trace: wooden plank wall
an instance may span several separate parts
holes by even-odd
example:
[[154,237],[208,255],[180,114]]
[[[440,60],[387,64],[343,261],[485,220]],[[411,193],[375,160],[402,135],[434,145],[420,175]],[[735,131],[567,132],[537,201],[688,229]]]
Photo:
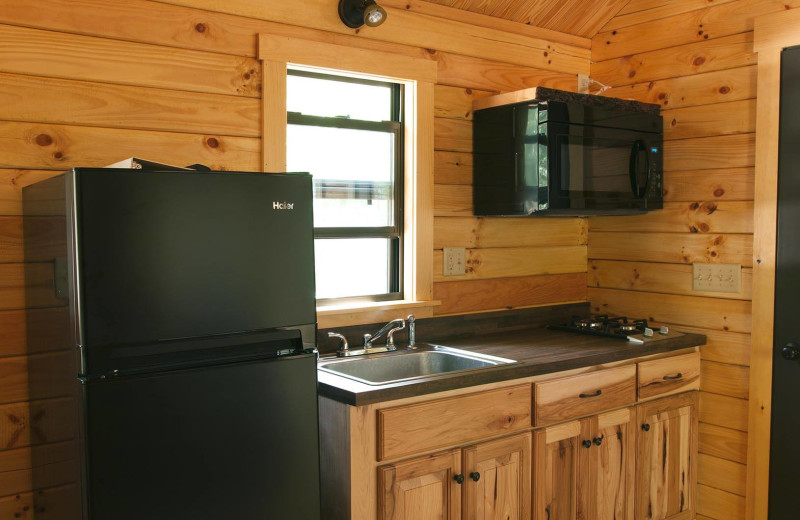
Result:
[[[66,355],[67,339],[55,336],[43,352],[30,352],[25,341],[25,297],[20,188],[74,166],[102,166],[133,155],[173,164],[205,163],[216,169],[258,170],[261,160],[261,71],[256,56],[256,34],[264,32],[301,36],[320,41],[358,45],[436,60],[441,84],[436,86],[436,247],[468,247],[468,273],[463,279],[443,281],[437,264],[435,296],[443,301],[438,313],[456,313],[511,307],[586,300],[586,226],[581,220],[530,221],[471,218],[471,102],[475,97],[542,84],[567,89],[575,87],[577,72],[589,72],[589,42],[564,35],[564,41],[547,41],[520,34],[502,35],[499,30],[460,23],[472,55],[454,53],[453,23],[395,10],[389,16],[403,23],[422,21],[432,49],[402,45],[408,35],[399,27],[372,30],[366,34],[380,39],[358,38],[338,22],[334,1],[302,0],[283,11],[279,2],[180,0],[158,2],[145,0],[0,0],[0,321],[0,520],[32,518],[30,446],[47,445],[46,463],[54,465],[52,488],[42,495],[50,516],[65,508],[74,446],[62,419],[64,389],[56,386],[44,395],[28,396],[26,366],[32,362],[58,363]],[[30,278],[40,296],[26,304],[30,321],[43,329],[54,329],[67,315],[52,297],[52,264],[44,262],[31,266],[38,275]],[[58,236],[61,230],[44,219],[39,227],[42,241]],[[308,28],[280,24],[295,17],[308,20]],[[514,53],[523,43],[540,51]],[[504,61],[490,60],[495,48]],[[225,14],[191,6],[228,10]],[[319,4],[328,10],[315,14]],[[318,30],[337,27],[335,33]]]
[[[755,107],[756,95],[756,56],[752,49],[754,17],[800,6],[798,1],[744,0],[679,0],[668,2],[633,0],[593,38],[591,77],[612,87],[605,95],[658,103],[663,107],[665,141],[665,209],[642,217],[589,219],[589,296],[593,310],[644,317],[685,330],[707,334],[710,342],[702,350],[698,519],[735,520],[744,519],[750,351]],[[740,295],[692,292],[691,262],[740,263],[743,267],[743,289]]]

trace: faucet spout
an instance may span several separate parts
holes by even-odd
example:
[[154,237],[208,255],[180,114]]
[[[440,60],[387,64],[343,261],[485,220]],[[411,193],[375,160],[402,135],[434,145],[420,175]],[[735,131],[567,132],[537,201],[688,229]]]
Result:
[[386,333],[389,332],[387,339],[387,345],[393,345],[393,339],[392,334],[397,331],[405,328],[405,320],[401,318],[390,321],[377,332],[374,335],[364,334],[364,348],[371,348],[374,342]]

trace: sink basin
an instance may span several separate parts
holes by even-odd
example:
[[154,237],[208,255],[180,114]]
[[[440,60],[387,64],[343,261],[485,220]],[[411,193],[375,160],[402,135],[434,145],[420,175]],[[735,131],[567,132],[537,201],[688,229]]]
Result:
[[427,345],[418,346],[416,350],[408,350],[385,354],[379,354],[367,357],[342,359],[320,363],[319,370],[351,379],[370,385],[380,385],[457,372],[482,369],[499,365],[515,363],[515,361],[441,346]]

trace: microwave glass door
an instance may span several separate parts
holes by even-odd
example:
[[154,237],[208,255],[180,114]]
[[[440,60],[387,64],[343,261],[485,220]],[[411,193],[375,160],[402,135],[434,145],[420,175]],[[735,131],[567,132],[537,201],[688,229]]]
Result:
[[552,124],[548,127],[551,186],[559,198],[567,198],[571,201],[634,201],[644,198],[657,166],[655,157],[660,155],[660,142],[651,142],[653,135],[638,132],[580,125]]

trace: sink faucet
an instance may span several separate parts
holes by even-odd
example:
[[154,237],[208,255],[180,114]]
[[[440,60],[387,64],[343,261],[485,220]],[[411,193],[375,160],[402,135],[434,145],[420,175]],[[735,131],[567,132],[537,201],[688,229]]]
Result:
[[364,349],[368,349],[373,347],[373,342],[380,338],[385,333],[388,331],[386,346],[393,346],[394,344],[393,334],[398,331],[405,329],[405,319],[399,318],[389,322],[373,335],[369,334],[364,334]]

